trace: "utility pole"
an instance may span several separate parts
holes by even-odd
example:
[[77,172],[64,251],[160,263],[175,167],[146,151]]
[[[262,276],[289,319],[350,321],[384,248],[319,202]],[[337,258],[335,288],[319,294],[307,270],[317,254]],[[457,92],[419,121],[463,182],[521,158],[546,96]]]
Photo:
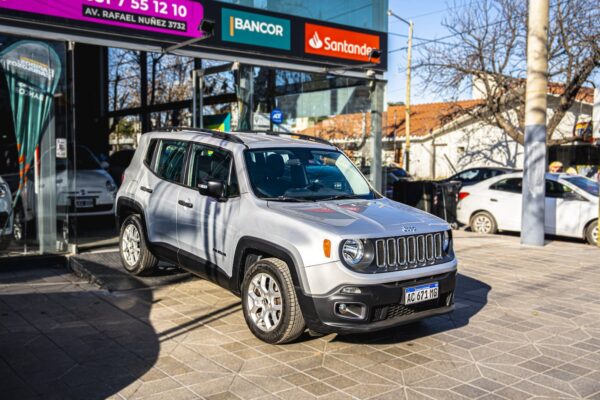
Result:
[[412,50],[412,41],[413,31],[414,25],[412,21],[409,21],[408,49],[407,58],[407,68],[406,89],[405,112],[405,169],[408,174],[410,167],[410,135],[411,131],[410,116],[411,92],[411,72]]
[[547,46],[548,36],[549,0],[529,0],[529,7],[527,49],[527,72],[525,118],[525,149],[522,200],[521,244],[539,246],[544,246],[545,204],[546,141],[547,80],[548,58]]
[[405,111],[405,143],[404,160],[406,172],[409,172],[410,164],[410,109],[411,87],[411,72],[412,50],[412,40],[414,25],[412,21],[403,18],[396,14],[390,9],[388,11],[388,16],[392,16],[409,26],[407,53],[407,69],[406,88]]
[[371,134],[371,152],[372,156],[370,168],[370,178],[372,186],[379,192],[383,192],[382,181],[382,129],[383,125],[382,116],[383,112],[384,92],[385,81],[375,79],[370,82],[371,86],[371,126],[370,130]]

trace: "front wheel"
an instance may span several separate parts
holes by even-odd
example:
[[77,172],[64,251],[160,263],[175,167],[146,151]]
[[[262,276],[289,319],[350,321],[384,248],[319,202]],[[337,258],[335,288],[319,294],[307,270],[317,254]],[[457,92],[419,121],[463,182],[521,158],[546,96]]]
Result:
[[144,226],[138,215],[131,215],[126,218],[121,227],[120,234],[120,241],[119,245],[121,260],[124,267],[131,275],[147,275],[152,273],[155,269],[158,263],[158,259],[154,256],[148,247],[148,244],[145,238]]
[[592,222],[587,227],[585,236],[588,243],[593,245],[597,245],[598,243],[598,237],[599,233],[598,226],[598,222],[597,220]]
[[477,233],[484,234],[495,234],[497,231],[497,225],[495,220],[489,213],[481,211],[475,214],[471,219],[470,226],[472,231]]
[[292,341],[302,334],[305,328],[305,322],[297,298],[290,272],[287,264],[281,260],[274,258],[268,258],[256,261],[246,271],[242,285],[242,301],[244,317],[250,329],[255,336],[265,342],[275,344],[280,344]]

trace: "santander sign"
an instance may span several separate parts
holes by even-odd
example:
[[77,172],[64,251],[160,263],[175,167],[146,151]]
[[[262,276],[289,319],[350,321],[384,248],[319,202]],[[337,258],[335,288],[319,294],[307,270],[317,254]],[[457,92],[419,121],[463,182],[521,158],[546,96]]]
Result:
[[353,60],[358,61],[378,63],[379,59],[369,59],[369,55],[373,49],[380,49],[380,39],[378,35],[368,34],[307,23],[305,25],[305,51],[306,53]]

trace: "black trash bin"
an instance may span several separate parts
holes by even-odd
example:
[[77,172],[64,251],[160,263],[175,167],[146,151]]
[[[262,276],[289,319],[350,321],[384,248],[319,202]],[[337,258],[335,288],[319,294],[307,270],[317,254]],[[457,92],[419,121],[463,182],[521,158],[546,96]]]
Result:
[[394,187],[392,199],[399,202],[415,207],[437,216],[445,220],[451,224],[453,228],[457,228],[457,210],[458,196],[461,186],[460,182],[452,181],[447,182],[431,181],[399,181],[394,184]]

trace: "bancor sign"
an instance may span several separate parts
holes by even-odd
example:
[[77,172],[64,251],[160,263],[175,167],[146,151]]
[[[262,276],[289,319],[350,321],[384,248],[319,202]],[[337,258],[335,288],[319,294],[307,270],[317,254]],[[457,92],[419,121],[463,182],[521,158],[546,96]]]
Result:
[[305,25],[305,53],[314,54],[360,61],[378,63],[379,59],[370,59],[369,56],[373,49],[380,49],[380,39],[378,35],[368,34],[307,23]]
[[0,0],[0,9],[4,8],[28,13],[39,14],[68,19],[154,32],[191,37],[201,37],[199,26],[204,14],[204,10],[202,4],[196,1],[188,0]]
[[290,50],[291,36],[291,25],[289,20],[264,15],[260,14],[224,8],[222,10],[222,40],[226,41],[253,45],[255,46],[268,47],[286,50]]

